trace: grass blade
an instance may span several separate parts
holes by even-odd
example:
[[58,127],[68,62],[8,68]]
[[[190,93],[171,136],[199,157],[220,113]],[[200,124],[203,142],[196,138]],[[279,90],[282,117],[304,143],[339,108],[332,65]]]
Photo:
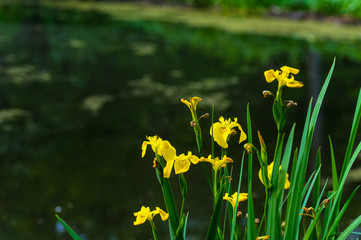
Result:
[[[342,194],[343,187],[345,183],[346,179],[347,176],[353,164],[357,158],[359,153],[361,152],[361,142],[360,142],[354,152],[349,162],[339,183],[339,188],[336,194],[334,199],[335,203],[332,207],[331,212],[330,219],[326,224],[326,229],[328,229],[330,224],[331,224],[332,216],[333,216],[337,215],[336,210],[338,210],[338,204],[335,204],[339,202],[340,202]],[[333,234],[335,232],[331,232],[329,231],[327,236],[329,236]]]
[[230,239],[233,240],[233,237],[236,223],[237,209],[238,205],[238,201],[240,190],[242,178],[243,168],[244,158],[245,152],[243,152],[242,160],[241,163],[241,167],[239,177],[239,181],[237,191],[238,194],[236,200],[236,205],[234,209],[232,221],[231,234],[231,235]]
[[338,240],[345,240],[353,231],[355,229],[361,224],[361,215],[353,221],[342,233],[337,239]]
[[[256,239],[255,221],[253,220],[255,219],[254,214],[254,208],[252,192],[252,173],[253,169],[252,164],[253,156],[251,152],[249,155],[248,153],[248,198],[247,202],[248,208],[247,229],[247,233],[246,232],[245,236],[247,235],[247,239]],[[248,142],[252,144],[252,130],[251,119],[250,115],[249,104],[247,104],[247,128]]]
[[339,214],[338,212],[336,219],[334,219],[334,221],[330,229],[330,232],[335,232],[340,221],[343,215],[352,199],[354,195],[360,186],[358,186],[352,193],[347,200],[340,212]]
[[336,164],[334,153],[333,146],[330,135],[329,137],[330,147],[331,157],[332,173],[333,187],[333,191],[337,191],[338,189],[338,180]]
[[361,89],[360,89],[358,98],[357,102],[354,116],[352,125],[351,132],[347,148],[343,165],[340,176],[340,179],[345,173],[345,169],[349,161],[350,155],[351,157],[352,150],[354,143],[356,135],[358,128],[359,123],[361,118]]
[[[314,185],[313,192],[313,205],[314,209],[317,209],[318,203],[315,203],[318,201],[320,194],[320,186],[321,172],[319,172],[317,176],[316,181]],[[317,152],[317,154],[315,166],[315,170],[319,168],[320,168],[321,164],[321,149],[319,148]]]
[[215,205],[211,219],[207,234],[206,239],[209,240],[213,240],[218,238],[216,238],[217,234],[217,231],[219,224],[222,207],[223,197],[224,184],[223,183],[220,189],[217,197]]
[[305,126],[302,137],[299,152],[298,160],[296,165],[295,176],[292,176],[291,187],[296,189],[292,193],[291,197],[289,197],[289,204],[286,209],[291,212],[286,212],[286,225],[284,239],[297,239],[298,235],[299,229],[298,221],[295,220],[298,219],[298,212],[301,207],[302,198],[301,191],[303,187],[304,182],[306,173],[306,166],[308,165],[308,161],[312,139],[313,138],[314,128],[316,124],[319,113],[324,97],[332,76],[335,64],[335,58],[332,65],[324,83],[318,97],[314,107],[310,118],[309,119],[310,107],[309,108],[306,119]]
[[69,225],[57,215],[55,215],[59,221],[65,229],[70,235],[74,240],[82,240]]

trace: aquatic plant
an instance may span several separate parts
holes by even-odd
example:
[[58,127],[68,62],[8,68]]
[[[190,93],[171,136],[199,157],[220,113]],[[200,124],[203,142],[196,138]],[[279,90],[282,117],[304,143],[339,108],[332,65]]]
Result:
[[[361,90],[360,90],[353,120],[348,144],[342,166],[341,171],[337,171],[332,142],[330,138],[332,174],[332,191],[325,192],[327,181],[321,188],[321,154],[318,150],[314,173],[306,177],[306,171],[310,164],[310,152],[314,131],[321,106],[335,66],[334,61],[314,106],[311,98],[305,120],[299,146],[293,146],[294,141],[295,123],[289,132],[284,131],[288,108],[298,105],[293,101],[281,99],[285,87],[298,88],[303,86],[302,82],[295,80],[295,76],[300,70],[286,66],[276,71],[272,69],[264,72],[265,78],[268,83],[278,80],[278,86],[275,94],[268,90],[263,91],[264,97],[274,97],[272,109],[277,131],[276,145],[274,151],[270,152],[259,130],[257,131],[258,143],[253,140],[250,104],[247,105],[247,129],[245,133],[237,118],[229,118],[219,117],[219,122],[214,122],[214,110],[209,114],[204,114],[198,117],[197,106],[203,100],[199,97],[193,97],[189,100],[180,100],[189,107],[192,119],[189,125],[194,129],[196,142],[198,149],[198,155],[189,152],[177,155],[176,150],[169,142],[157,136],[148,136],[141,146],[141,157],[148,157],[146,150],[148,145],[152,147],[153,167],[163,194],[166,212],[157,207],[154,211],[142,206],[141,211],[133,213],[137,218],[133,225],[139,225],[148,220],[151,224],[154,239],[159,239],[153,219],[154,215],[159,214],[163,221],[168,220],[170,239],[186,239],[188,218],[190,214],[184,208],[184,204],[187,198],[187,186],[186,175],[196,164],[202,166],[212,194],[213,202],[213,211],[206,235],[206,240],[221,239],[323,239],[346,239],[361,222],[361,215],[357,218],[345,229],[341,231],[339,225],[341,219],[358,188],[358,186],[344,202],[343,190],[346,178],[361,149],[361,142],[354,148],[356,134],[361,116]],[[255,218],[252,182],[258,179],[253,174],[253,167],[259,168],[258,177],[264,187],[265,195],[263,212],[261,220]],[[237,143],[243,144],[244,151],[240,161],[227,157],[233,135],[241,134]],[[209,132],[212,144],[210,149],[204,149],[204,140],[200,120],[210,118],[211,122]],[[176,189],[168,179],[173,177],[178,177],[179,183],[179,189],[182,197],[181,206],[177,206],[173,193]],[[240,164],[239,180],[235,191],[232,182],[233,169],[231,164]],[[80,239],[62,219],[58,218],[74,239]],[[247,180],[247,193],[240,193],[243,175]],[[243,214],[238,208],[240,204],[244,204],[247,200],[247,214]],[[248,169],[247,173],[242,172],[246,155],[248,159]],[[247,225],[241,225],[241,218],[246,218]],[[220,155],[216,154],[216,149],[220,147]],[[205,151],[209,152],[208,157],[203,156]],[[174,166],[175,175],[171,175]],[[222,208],[227,210],[222,214]],[[258,163],[254,161],[256,155]]]

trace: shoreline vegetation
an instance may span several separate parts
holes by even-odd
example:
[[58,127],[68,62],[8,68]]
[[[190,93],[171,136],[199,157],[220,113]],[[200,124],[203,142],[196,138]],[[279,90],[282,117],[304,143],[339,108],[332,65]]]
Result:
[[55,7],[80,10],[81,11],[95,11],[107,14],[114,20],[128,21],[153,20],[183,24],[193,27],[210,27],[231,33],[260,34],[258,35],[292,37],[309,41],[325,40],[342,41],[356,41],[361,40],[361,25],[355,24],[343,24],[341,20],[333,17],[327,18],[329,20],[317,20],[310,18],[301,19],[289,17],[260,16],[239,14],[231,11],[223,10],[218,8],[200,9],[185,6],[163,5],[158,5],[139,2],[133,3],[103,2],[90,2],[84,3],[74,2],[52,3],[44,3],[50,7]]

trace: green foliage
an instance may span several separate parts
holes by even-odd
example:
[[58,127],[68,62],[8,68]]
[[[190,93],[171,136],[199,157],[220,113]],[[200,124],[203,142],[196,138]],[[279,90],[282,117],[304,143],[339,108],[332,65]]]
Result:
[[[248,177],[248,213],[247,226],[242,234],[242,229],[237,220],[237,209],[243,169],[244,153],[242,160],[237,191],[233,198],[229,198],[231,191],[231,184],[223,179],[233,176],[228,174],[227,166],[224,162],[224,171],[220,171],[213,165],[212,177],[213,211],[207,234],[206,240],[225,239],[227,234],[224,227],[220,226],[223,199],[228,200],[233,204],[226,203],[226,212],[223,217],[225,227],[227,211],[229,215],[230,233],[230,239],[244,239],[247,235],[249,239],[261,238],[282,239],[297,239],[301,235],[305,240],[314,239],[321,239],[326,240],[338,235],[339,223],[350,202],[358,188],[353,191],[340,211],[339,207],[346,178],[361,149],[361,141],[352,153],[353,146],[361,115],[361,89],[357,104],[346,154],[339,181],[338,180],[332,142],[330,141],[333,181],[334,191],[328,193],[326,198],[322,200],[326,185],[320,191],[321,167],[321,153],[318,149],[315,170],[306,182],[306,171],[309,164],[311,145],[317,120],[335,65],[335,59],[329,72],[314,106],[311,99],[299,148],[294,149],[293,162],[291,162],[294,137],[295,125],[291,129],[286,143],[284,144],[285,134],[283,129],[286,118],[286,107],[281,97],[284,86],[295,87],[300,87],[299,83],[289,76],[288,68],[282,68],[282,72],[267,71],[266,77],[267,81],[274,80],[270,75],[275,74],[278,82],[278,89],[273,104],[274,117],[277,127],[277,140],[272,163],[268,166],[268,156],[266,144],[258,130],[258,134],[261,150],[260,152],[252,143],[252,131],[249,107],[247,105],[247,122],[248,142],[244,147],[249,154]],[[260,178],[265,187],[265,199],[264,212],[261,222],[256,228],[254,224],[254,211],[252,195],[252,154],[255,150],[261,167]],[[221,152],[222,160],[228,152],[228,147],[222,142],[223,136],[229,141],[228,135],[221,135],[228,131],[223,119],[219,118],[221,122],[213,123],[213,112],[211,129],[212,141],[216,141],[222,147]],[[361,221],[358,217],[338,238],[343,239],[352,232]],[[185,102],[191,110],[193,120],[198,118],[193,101],[199,97],[193,97],[190,102]],[[289,183],[287,170],[292,163],[291,181]],[[180,180],[180,187],[181,191],[184,198],[184,180]],[[307,207],[312,192],[313,202],[312,207]],[[195,131],[196,139],[201,139],[198,135],[201,131]],[[174,239],[185,239],[185,234],[181,238],[177,235]],[[203,142],[197,141],[199,149]],[[179,229],[187,228],[181,223]],[[285,217],[285,225],[283,230],[282,222]],[[222,128],[222,134],[219,134],[221,124]],[[297,75],[298,70],[291,70]],[[214,155],[214,147],[212,147],[212,155]],[[210,163],[216,160],[208,159]],[[289,192],[284,191],[290,187]],[[229,210],[232,205],[234,210]],[[171,213],[174,209],[168,209]],[[180,179],[184,178],[182,173]]]
[[56,217],[63,226],[65,229],[74,240],[82,240],[70,226],[63,220],[57,215],[56,216]]

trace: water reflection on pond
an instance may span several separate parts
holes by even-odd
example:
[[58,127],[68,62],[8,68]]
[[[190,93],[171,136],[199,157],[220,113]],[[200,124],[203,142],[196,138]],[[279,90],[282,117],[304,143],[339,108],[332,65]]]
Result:
[[[265,83],[263,70],[288,65],[301,69],[297,79],[304,82],[306,87],[299,89],[287,89],[286,96],[298,102],[298,107],[290,111],[288,129],[295,120],[300,130],[312,88],[317,88],[318,75],[323,82],[335,55],[337,59],[336,69],[326,99],[322,114],[322,134],[318,141],[323,146],[324,176],[329,176],[327,133],[333,137],[336,159],[342,159],[359,87],[361,55],[360,42],[308,42],[295,37],[283,38],[241,34],[228,34],[219,30],[198,28],[194,29],[178,24],[163,23],[155,21],[136,21],[132,22],[112,21],[105,15],[53,9],[42,9],[40,14],[29,12],[27,21],[5,20],[0,27],[0,109],[1,209],[1,224],[0,239],[68,239],[56,222],[55,213],[67,220],[86,239],[144,239],[152,236],[148,226],[133,227],[133,212],[138,211],[142,205],[163,206],[162,196],[152,166],[152,158],[140,158],[140,147],[146,135],[158,135],[171,141],[179,153],[192,150],[196,153],[193,131],[189,126],[190,115],[186,106],[179,101],[181,97],[199,96],[204,99],[199,105],[199,113],[210,112],[214,103],[216,116],[237,117],[244,126],[246,103],[250,101],[254,130],[260,129],[271,146],[275,138],[270,99],[263,99],[261,92],[265,89],[274,90],[275,86]],[[191,211],[188,230],[193,239],[203,239],[211,212],[210,191],[199,166],[187,174],[190,198],[185,208]],[[238,144],[231,144],[232,158],[239,159],[243,151]],[[263,187],[255,181],[255,199],[262,199]],[[349,210],[348,218],[354,218],[361,210],[354,204],[354,210]],[[167,224],[161,224],[160,233],[166,236]],[[204,120],[204,133],[207,134],[210,123]],[[239,165],[234,164],[234,171],[238,173]],[[359,184],[361,180],[356,178],[352,183]],[[173,179],[175,187],[178,179]]]

